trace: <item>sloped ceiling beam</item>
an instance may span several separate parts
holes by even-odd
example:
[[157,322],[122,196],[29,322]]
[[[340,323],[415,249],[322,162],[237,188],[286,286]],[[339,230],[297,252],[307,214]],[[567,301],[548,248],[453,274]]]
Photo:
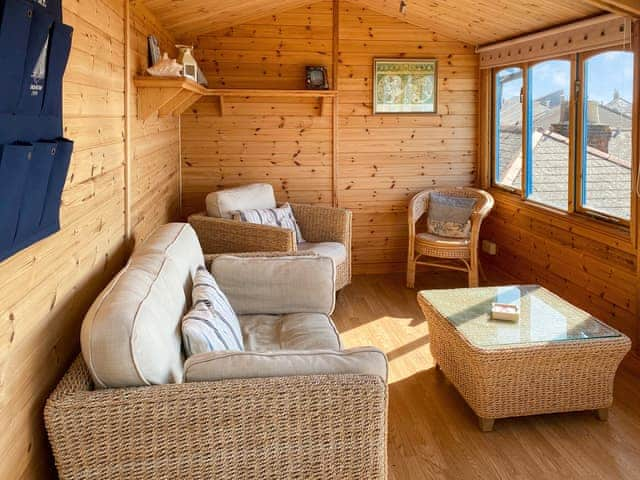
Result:
[[640,18],[640,0],[585,0],[589,3],[595,6],[614,13],[636,17]]

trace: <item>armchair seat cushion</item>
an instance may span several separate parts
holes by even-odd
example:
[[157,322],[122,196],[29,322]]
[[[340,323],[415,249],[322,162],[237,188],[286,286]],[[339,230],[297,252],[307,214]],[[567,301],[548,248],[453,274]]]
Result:
[[341,346],[339,336],[333,323],[328,315],[315,313],[295,313],[282,315],[245,315],[239,317],[245,347],[247,351],[260,352],[287,350],[340,350]]
[[298,244],[298,251],[302,251],[316,254],[320,256],[331,258],[336,266],[337,266],[343,263],[347,260],[347,249],[342,243],[336,242],[320,242],[316,243],[312,242],[305,242]]
[[454,238],[444,237],[428,233],[417,233],[416,236],[416,243],[436,243],[442,246],[453,247],[468,247],[471,241],[467,238]]

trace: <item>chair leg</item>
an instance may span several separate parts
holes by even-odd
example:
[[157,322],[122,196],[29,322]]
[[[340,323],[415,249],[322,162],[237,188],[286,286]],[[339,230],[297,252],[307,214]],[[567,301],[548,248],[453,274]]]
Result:
[[409,258],[407,264],[407,271],[406,284],[407,288],[414,288],[415,282],[415,273],[416,267],[415,262],[415,258]]
[[474,288],[479,286],[478,269],[478,262],[472,258],[469,264],[468,279],[469,288]]

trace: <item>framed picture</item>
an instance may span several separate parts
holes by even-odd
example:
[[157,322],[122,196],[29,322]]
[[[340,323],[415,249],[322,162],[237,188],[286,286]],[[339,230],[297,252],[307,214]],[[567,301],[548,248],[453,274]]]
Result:
[[159,45],[157,38],[153,35],[148,35],[148,58],[149,66],[153,66],[161,60],[161,55]]
[[437,113],[437,60],[433,59],[374,59],[373,114],[390,113]]

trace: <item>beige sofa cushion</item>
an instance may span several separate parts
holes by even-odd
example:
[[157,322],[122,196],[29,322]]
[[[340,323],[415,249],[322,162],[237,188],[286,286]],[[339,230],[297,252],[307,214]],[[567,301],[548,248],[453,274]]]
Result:
[[182,381],[183,359],[181,344],[180,321],[187,307],[187,299],[184,292],[185,272],[170,258],[158,253],[148,253],[144,255],[134,255],[126,266],[97,298],[84,319],[81,331],[82,353],[97,388],[138,386],[155,384],[178,383]]
[[204,256],[199,241],[195,232],[189,223],[170,223],[158,227],[147,239],[143,244],[136,248],[132,255],[133,257],[145,255],[149,253],[160,253],[172,259],[178,266],[184,281],[185,294],[190,298],[192,286],[192,280],[198,268],[205,265]]
[[284,350],[340,350],[341,346],[339,335],[331,319],[326,314],[302,313],[282,315],[245,315],[239,317],[245,349],[246,351],[260,352]]
[[332,314],[335,303],[335,270],[333,262],[330,258],[317,256],[255,257],[238,257],[231,255],[221,255],[214,259],[211,266],[211,272],[238,315],[263,314],[312,313]]
[[272,208],[276,208],[276,201],[272,185],[268,184],[256,183],[234,188],[222,190],[208,194],[206,198],[206,204],[207,214],[212,217],[225,218],[231,219],[233,212],[243,210]]
[[320,242],[316,243],[310,242],[304,242],[297,245],[298,251],[312,253],[331,258],[336,266],[340,265],[346,261],[347,257],[347,252],[345,247],[342,243],[336,242]]
[[275,377],[301,375],[359,374],[379,376],[386,383],[388,374],[387,367],[387,362],[385,354],[371,346],[341,351],[321,350],[299,351],[256,352],[210,352],[196,355],[189,358],[185,364],[185,382],[212,381],[225,379],[244,378]]

